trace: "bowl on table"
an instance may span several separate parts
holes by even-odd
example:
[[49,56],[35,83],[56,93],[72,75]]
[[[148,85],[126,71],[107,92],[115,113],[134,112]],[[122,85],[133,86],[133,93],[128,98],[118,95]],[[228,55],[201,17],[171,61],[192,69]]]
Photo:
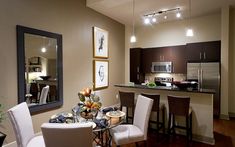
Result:
[[44,80],[47,80],[52,77],[50,76],[40,76],[40,78]]

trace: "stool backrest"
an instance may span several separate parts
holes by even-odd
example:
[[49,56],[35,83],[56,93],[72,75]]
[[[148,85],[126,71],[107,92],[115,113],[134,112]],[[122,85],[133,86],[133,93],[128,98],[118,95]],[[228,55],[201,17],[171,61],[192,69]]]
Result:
[[158,94],[146,94],[142,93],[141,95],[145,96],[146,97],[150,98],[154,100],[153,103],[152,111],[159,111],[160,97],[160,95]]
[[119,91],[119,95],[121,104],[121,106],[130,107],[134,108],[134,100],[135,94],[132,92],[123,92]]
[[189,114],[189,107],[190,101],[190,97],[185,97],[175,96],[169,95],[168,98],[169,113],[176,115],[185,116]]

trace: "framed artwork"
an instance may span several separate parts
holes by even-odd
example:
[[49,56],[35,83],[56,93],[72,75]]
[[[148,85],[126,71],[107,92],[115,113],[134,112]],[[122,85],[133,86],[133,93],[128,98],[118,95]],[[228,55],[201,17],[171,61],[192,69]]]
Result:
[[103,89],[108,87],[109,77],[109,64],[107,60],[93,60],[93,84],[94,82],[93,89],[96,90]]
[[108,58],[108,31],[101,29],[97,27],[93,27],[93,40],[94,50],[93,52],[94,58]]

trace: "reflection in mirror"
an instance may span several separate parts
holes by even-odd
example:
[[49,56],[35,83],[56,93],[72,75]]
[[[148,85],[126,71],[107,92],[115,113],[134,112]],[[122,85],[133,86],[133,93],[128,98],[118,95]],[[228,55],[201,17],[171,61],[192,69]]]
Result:
[[56,107],[62,105],[62,43],[62,36],[58,34],[43,31],[25,27],[17,26],[17,36],[18,58],[18,75],[19,103],[25,101],[26,101],[28,105],[31,112],[36,112],[45,110]]

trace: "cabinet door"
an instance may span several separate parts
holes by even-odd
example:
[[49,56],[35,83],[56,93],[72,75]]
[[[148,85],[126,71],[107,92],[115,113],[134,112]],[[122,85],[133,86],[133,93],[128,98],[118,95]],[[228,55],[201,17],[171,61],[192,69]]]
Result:
[[134,49],[130,49],[130,81],[136,83],[134,84],[139,84],[144,81],[143,75],[141,63],[142,61],[142,49],[140,48],[132,48]]
[[220,55],[221,55],[220,51],[221,45],[220,41],[211,41],[213,42],[208,42],[202,43],[203,47],[203,61],[215,61],[219,62],[220,60]]
[[195,61],[197,62],[202,60],[202,56],[203,56],[202,52],[202,48],[203,48],[201,43],[190,43],[186,45],[187,60],[190,61]]
[[171,47],[161,47],[157,48],[153,48],[152,51],[153,49],[153,62],[166,62],[171,61]]
[[187,70],[187,55],[185,51],[186,50],[186,46],[184,45],[180,46],[175,46],[171,47],[171,59],[173,64],[172,73],[181,73],[186,74]]
[[154,55],[153,57],[154,53],[153,55],[154,52],[154,49],[143,49],[142,52],[142,68],[144,73],[151,73],[151,70],[152,62],[154,62],[154,57],[153,59]]

